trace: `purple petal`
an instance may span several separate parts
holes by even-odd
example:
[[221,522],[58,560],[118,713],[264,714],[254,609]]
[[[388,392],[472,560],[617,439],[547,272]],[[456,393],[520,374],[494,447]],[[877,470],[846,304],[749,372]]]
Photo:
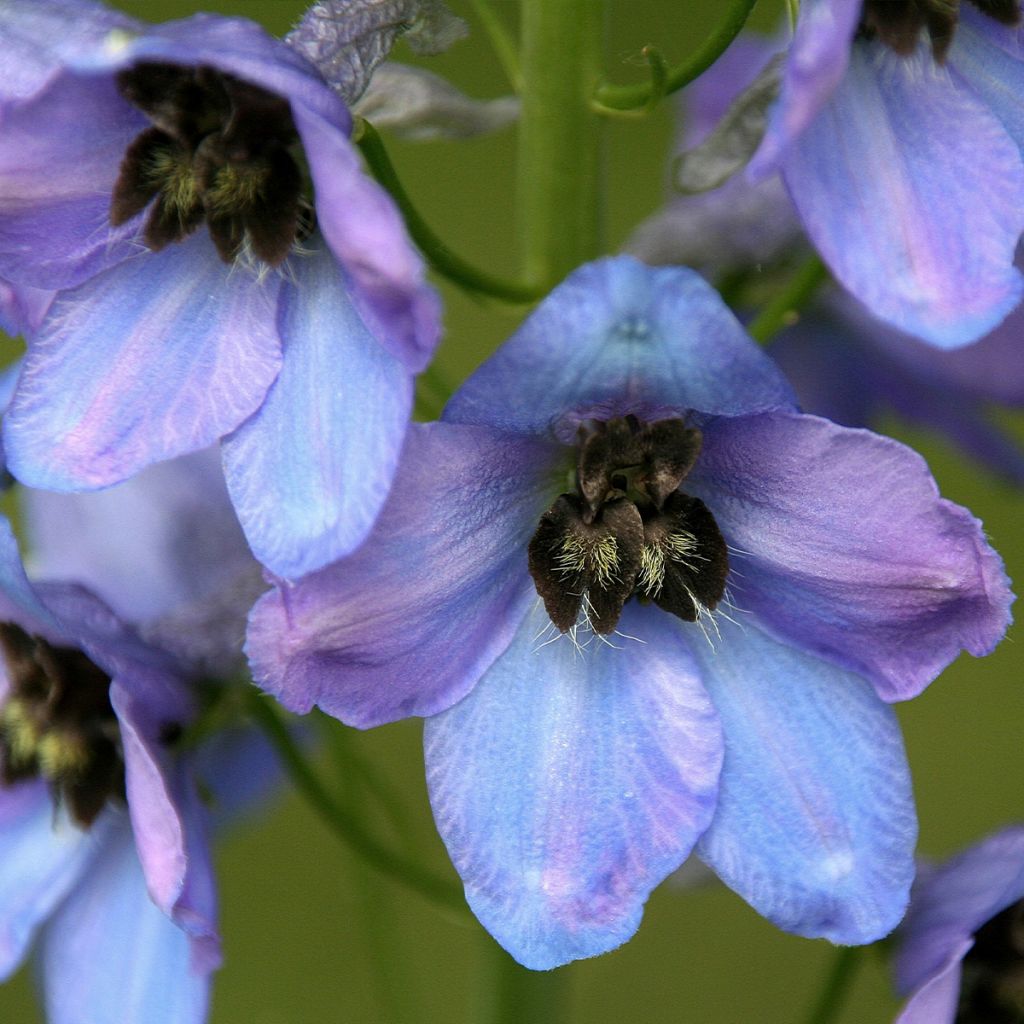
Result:
[[74,287],[92,275],[113,266],[139,250],[133,239],[139,225],[132,223],[115,230],[109,225],[110,196],[125,149],[147,122],[143,116],[119,96],[112,78],[81,76],[66,72],[57,77],[43,92],[5,111],[0,146],[0,279],[45,289]]
[[971,940],[964,940],[952,953],[946,963],[919,988],[912,995],[896,1020],[894,1024],[954,1024],[959,996],[962,960],[973,944]]
[[283,286],[279,321],[284,351],[282,369],[261,407],[223,446],[227,483],[253,552],[272,572],[287,579],[306,574],[348,553],[366,537],[390,489],[412,404],[412,377],[407,367],[379,346],[352,304],[348,281],[330,253],[321,246],[314,255],[295,262],[296,283]]
[[46,929],[40,949],[43,997],[49,1024],[203,1024],[206,1020],[209,991],[209,975],[192,967],[188,938],[151,903],[129,830],[125,828],[109,841],[86,879],[60,909]]
[[55,292],[23,285],[16,285],[0,280],[0,329],[11,335],[27,333],[38,329],[54,298]]
[[846,72],[853,39],[862,9],[862,0],[803,0],[786,64],[779,98],[772,112],[762,144],[747,168],[748,178],[756,181],[775,171],[787,150],[811,122],[824,105]]
[[393,489],[370,537],[353,555],[292,585],[286,584],[264,596],[251,613],[247,649],[256,682],[296,712],[308,712],[314,704],[349,724],[366,727],[412,715],[433,715],[462,698],[510,641],[535,594],[527,570],[526,547],[540,517],[558,491],[560,452],[552,446],[487,430],[440,423],[410,426]]
[[608,951],[628,940],[639,926],[643,905],[653,887],[681,864],[712,817],[721,759],[721,734],[718,721],[674,621],[657,613],[631,608],[623,618],[621,648],[596,644],[580,653],[567,636],[545,646],[536,638],[543,611],[525,620],[512,643],[467,698],[425,724],[425,750],[428,784],[437,825],[465,885],[468,902],[485,927],[525,967],[541,970]]
[[[37,632],[50,638],[61,637],[63,632],[62,625],[49,608],[39,597],[27,577],[22,562],[18,542],[6,517],[0,516],[0,617],[4,621],[14,621],[30,632]],[[0,676],[6,675],[0,670]]]
[[[514,335],[454,394],[443,415],[447,421],[485,424],[512,432],[551,435],[553,429],[566,431],[567,414],[608,416],[684,410],[728,414],[791,406],[793,399],[788,385],[775,366],[751,340],[711,286],[686,268],[650,268],[625,255],[588,264],[574,272],[543,301]],[[574,434],[575,424],[567,425],[568,440]]]
[[10,471],[27,485],[59,490],[98,488],[121,480],[150,463],[205,447],[234,428],[258,406],[281,364],[274,308],[279,279],[260,281],[242,269],[224,266],[206,235],[199,235],[159,253],[133,259],[60,296],[26,357],[19,387],[3,425]]
[[1024,227],[1024,169],[1019,152],[1001,124],[976,97],[934,64],[923,43],[916,55],[905,59],[873,45],[854,47],[847,74],[825,108],[789,150],[783,165],[784,178],[809,234],[838,280],[880,318],[943,349],[971,342],[995,327],[1021,299],[1022,275],[1012,266],[1015,247]]
[[93,494],[67,494],[25,489],[22,496],[33,574],[40,579],[74,579],[90,587],[124,619],[140,624],[203,600],[232,582],[254,562],[237,522],[225,488],[218,451],[210,449],[150,467],[125,483]]
[[917,988],[943,968],[965,940],[1001,911],[1024,897],[1024,826],[1014,826],[989,837],[938,868],[915,885],[910,912],[903,927],[904,939],[896,964],[898,987],[902,993]]
[[360,314],[380,344],[414,373],[425,368],[440,338],[440,306],[436,294],[424,281],[423,262],[409,240],[401,217],[387,192],[363,172],[351,142],[333,124],[299,106],[292,110],[307,153],[315,191],[318,225],[353,284],[351,292]]
[[0,789],[0,881],[0,979],[6,979],[20,964],[36,930],[76,883],[85,871],[98,846],[110,832],[111,814],[101,815],[90,832],[84,832],[69,821],[66,813],[56,812],[46,786],[39,781]]
[[980,525],[965,509],[941,498],[923,459],[905,446],[862,430],[851,430],[815,417],[776,413],[755,418],[718,419],[705,427],[702,456],[689,482],[710,508],[734,553],[733,597],[739,609],[755,613],[772,632],[802,648],[867,676],[885,701],[903,700],[918,694],[963,648],[977,656],[991,652],[1010,622],[1011,595],[1000,558],[987,544]]
[[725,733],[725,755],[716,814],[698,849],[703,859],[753,907],[785,931],[844,944],[870,943],[894,929],[905,909],[914,872],[915,817],[909,774],[896,717],[863,678],[772,640],[745,618],[743,626],[720,620],[721,637],[714,650],[697,635],[693,648]]

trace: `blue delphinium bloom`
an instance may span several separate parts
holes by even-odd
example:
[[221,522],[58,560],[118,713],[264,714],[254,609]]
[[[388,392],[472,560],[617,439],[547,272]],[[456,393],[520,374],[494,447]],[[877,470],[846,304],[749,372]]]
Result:
[[308,571],[351,549],[364,537],[388,490],[410,411],[413,377],[429,360],[439,335],[438,304],[395,206],[364,172],[349,138],[353,122],[344,104],[306,59],[247,20],[206,15],[149,27],[84,0],[13,0],[0,8],[8,80],[0,85],[0,279],[12,288],[59,292],[29,342],[22,377],[4,425],[11,473],[29,485],[57,490],[96,489],[122,480],[148,464],[207,446],[220,438],[230,493],[253,550],[264,564],[285,578]]
[[28,583],[6,520],[0,533],[0,643],[4,651],[0,706],[0,976],[7,977],[34,946],[48,1021],[56,1024],[199,1024],[206,1019],[211,973],[220,960],[209,834],[231,814],[266,790],[274,774],[269,750],[242,729],[231,729],[186,752],[178,749],[176,736],[193,721],[201,702],[193,680],[238,670],[244,616],[258,571],[230,509],[215,453],[204,452],[149,468],[129,482],[96,495],[25,494],[34,547],[33,584]]
[[262,598],[250,617],[247,651],[258,682],[296,712],[317,705],[351,725],[366,727],[412,715],[426,716],[426,772],[436,821],[478,918],[521,963],[540,970],[610,950],[634,934],[648,893],[694,849],[725,881],[782,929],[844,943],[870,942],[893,928],[906,908],[916,824],[906,760],[891,702],[915,696],[963,649],[988,653],[1007,627],[1011,597],[1000,561],[969,512],[941,499],[922,459],[896,442],[797,413],[790,387],[706,283],[691,270],[649,268],[626,256],[581,267],[550,295],[511,339],[453,397],[440,421],[411,429],[390,498],[367,542],[352,556]]
[[896,961],[897,985],[909,998],[895,1024],[1015,1024],[1024,1018],[1024,826],[1018,825],[1000,831],[936,868],[926,868],[915,883],[910,909],[901,930],[901,945]]
[[806,229],[837,279],[878,317],[941,348],[958,347],[990,331],[1022,298],[1022,279],[1012,260],[1024,226],[1024,105],[1024,60],[1018,0],[972,0],[971,4],[882,0],[804,0],[784,69],[780,97],[770,113],[767,134],[747,170],[754,179],[779,169]]

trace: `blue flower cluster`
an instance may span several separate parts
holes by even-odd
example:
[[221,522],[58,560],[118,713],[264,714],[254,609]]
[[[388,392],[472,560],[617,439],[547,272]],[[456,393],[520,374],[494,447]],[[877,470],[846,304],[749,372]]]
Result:
[[[1024,41],[1017,6],[978,0],[944,21],[926,4],[803,0],[790,42],[741,40],[690,91],[685,150],[702,142],[764,65],[781,75],[753,161],[718,191],[674,200],[618,254],[580,265],[537,304],[507,342],[455,391],[437,422],[411,422],[414,383],[440,342],[440,305],[396,202],[365,170],[353,142],[354,118],[326,70],[249,20],[208,15],[152,26],[85,0],[8,0],[0,5],[0,325],[26,338],[26,356],[4,380],[3,459],[23,493],[31,582],[9,523],[0,525],[0,970],[9,975],[34,947],[53,1024],[200,1024],[220,955],[210,837],[275,781],[274,761],[253,727],[217,716],[244,674],[293,713],[317,708],[359,729],[421,716],[431,808],[474,915],[519,964],[542,971],[616,948],[636,932],[649,893],[693,854],[778,928],[850,946],[889,935],[906,915],[915,876],[916,811],[894,704],[918,696],[961,652],[988,655],[1008,628],[1013,597],[1001,560],[968,510],[942,498],[922,457],[866,428],[881,406],[935,426],[1018,485],[1024,478],[1021,451],[988,420],[988,403],[1024,404],[1018,245],[1024,226]],[[1014,831],[917,883],[900,964],[905,1023],[976,1020],[962,1006],[1004,991],[985,971],[957,1004],[957,972],[971,961],[971,935],[1024,895],[1021,837]],[[750,282],[753,267],[801,255],[810,240],[834,279],[764,351],[710,279]],[[986,885],[966,896],[958,878],[977,869]]]

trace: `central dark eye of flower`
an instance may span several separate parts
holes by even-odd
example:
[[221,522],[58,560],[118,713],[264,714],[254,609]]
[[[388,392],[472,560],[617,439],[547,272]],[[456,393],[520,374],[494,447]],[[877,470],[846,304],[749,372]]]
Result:
[[562,494],[543,515],[529,546],[529,569],[552,622],[564,633],[576,625],[582,612],[596,633],[613,633],[625,603],[634,595],[688,621],[696,621],[702,610],[713,610],[723,596],[728,568],[727,548],[715,521],[704,503],[677,490],[696,462],[702,444],[702,433],[676,418],[645,424],[631,415],[581,429],[575,478],[576,492]]
[[125,153],[112,196],[110,220],[117,227],[153,204],[145,224],[144,241],[154,252],[187,236],[205,220],[220,256],[226,262],[233,262],[247,238],[257,258],[275,267],[285,259],[300,234],[308,234],[310,207],[303,199],[303,175],[289,149],[298,139],[287,100],[208,66],[190,67],[160,63],[140,63],[117,74],[117,85],[122,95],[146,114],[154,125],[137,136]]
[[49,782],[58,800],[66,804],[73,819],[85,828],[91,825],[109,798],[125,799],[124,766],[119,725],[109,699],[110,678],[84,654],[75,648],[57,647],[11,623],[0,623],[0,649],[5,660],[10,692],[0,714],[0,778],[6,786],[28,778],[43,777]]
[[974,945],[963,960],[961,992],[956,1020],[957,1024],[1024,1024],[1024,901],[1019,901],[995,916],[976,933]]
[[[900,55],[908,55],[915,51],[922,29],[927,31],[934,59],[942,63],[953,40],[959,16],[960,0],[865,0],[856,37],[878,40]],[[969,0],[984,14],[1007,26],[1014,26],[1020,22],[1019,0]]]

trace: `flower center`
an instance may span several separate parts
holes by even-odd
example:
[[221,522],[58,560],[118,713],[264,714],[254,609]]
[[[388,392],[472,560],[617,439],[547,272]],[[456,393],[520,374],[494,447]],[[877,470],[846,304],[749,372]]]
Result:
[[120,731],[109,697],[110,678],[84,654],[75,648],[57,647],[11,623],[0,623],[0,650],[5,660],[10,692],[0,712],[0,778],[5,786],[30,778],[42,777],[49,782],[57,800],[66,804],[73,819],[83,827],[90,827],[109,798],[125,799],[124,767]]
[[222,261],[232,263],[247,240],[257,258],[273,266],[280,265],[295,244],[312,231],[312,207],[304,197],[303,175],[290,149],[298,139],[287,100],[209,66],[189,67],[163,63],[140,63],[117,74],[117,84],[122,96],[145,113],[153,125],[136,137],[126,151],[112,195],[110,221],[115,227],[129,220],[152,203],[142,237],[154,252],[187,237],[205,220]]
[[[927,31],[933,56],[936,61],[943,62],[954,37],[959,15],[960,0],[865,0],[856,38],[877,39],[897,53],[906,56],[915,51],[922,29]],[[982,13],[1007,26],[1017,25],[1020,20],[1019,0],[970,0]]]
[[961,988],[956,1024],[1024,1024],[1024,899],[1010,906],[994,917],[977,932],[974,945],[964,958]]
[[651,602],[687,621],[696,621],[702,611],[714,609],[723,595],[728,568],[727,548],[713,516],[702,502],[677,490],[696,462],[702,444],[702,433],[676,418],[643,424],[634,415],[581,428],[575,477],[576,493],[561,494],[543,515],[529,546],[529,569],[553,624],[564,633],[576,625],[582,616],[600,635],[613,632],[626,602],[632,597]]

